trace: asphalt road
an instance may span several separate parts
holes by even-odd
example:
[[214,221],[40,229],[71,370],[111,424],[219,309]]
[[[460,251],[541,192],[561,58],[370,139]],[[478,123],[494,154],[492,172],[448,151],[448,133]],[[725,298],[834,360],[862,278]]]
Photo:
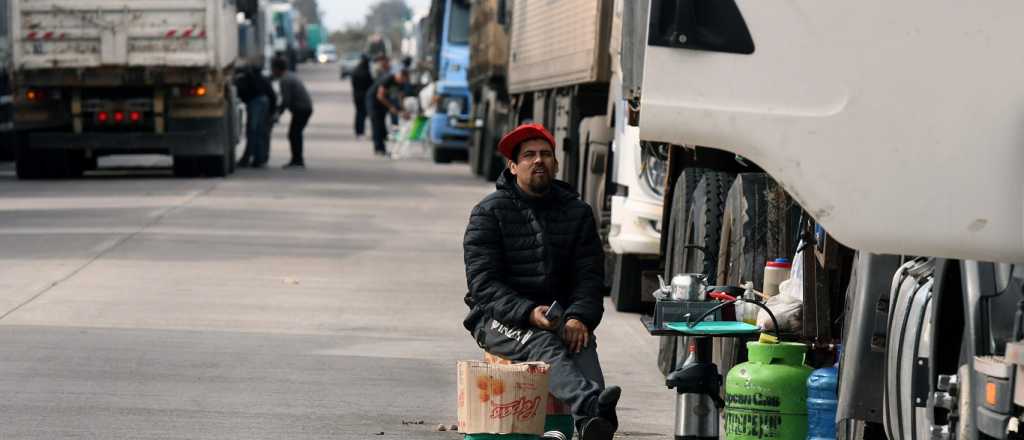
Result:
[[[227,179],[177,179],[170,177],[169,159],[149,156],[101,160],[102,170],[77,180],[19,182],[9,164],[0,164],[0,392],[0,439],[376,439],[461,439],[461,435],[436,431],[437,424],[455,424],[455,361],[481,358],[481,353],[461,325],[465,287],[461,241],[469,209],[494,186],[471,177],[465,164],[437,165],[422,160],[386,160],[372,156],[370,142],[353,138],[351,97],[347,83],[337,81],[336,66],[301,65],[300,71],[314,95],[316,110],[307,132],[307,171],[280,170],[288,155],[285,124],[276,127],[270,169],[241,171]],[[643,332],[636,316],[608,311],[597,335],[607,381],[625,388],[620,408],[621,438],[671,438],[673,398],[655,367],[656,341]]]

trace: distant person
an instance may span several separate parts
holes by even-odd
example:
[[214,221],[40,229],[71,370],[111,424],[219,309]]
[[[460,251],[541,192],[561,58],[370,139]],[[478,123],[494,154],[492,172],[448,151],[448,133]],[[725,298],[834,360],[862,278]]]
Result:
[[367,105],[371,112],[371,125],[374,147],[374,153],[382,156],[386,155],[387,120],[388,114],[408,118],[409,114],[401,109],[400,105],[404,92],[404,86],[409,80],[409,73],[405,69],[389,75],[382,76],[374,82],[367,94]]
[[240,75],[235,80],[238,95],[246,107],[246,143],[244,153],[237,165],[243,167],[264,168],[269,158],[271,124],[273,115],[276,114],[277,95],[269,81],[261,74],[259,66],[252,66],[242,70]]
[[371,75],[375,81],[392,73],[391,70],[391,60],[385,55],[381,54],[372,58],[373,62],[371,66]]
[[357,138],[361,138],[365,132],[365,121],[368,115],[366,95],[374,81],[371,75],[370,68],[369,57],[364,54],[360,56],[360,61],[351,74],[351,82],[356,113],[355,118],[355,134]]
[[288,110],[292,115],[288,133],[291,151],[291,159],[283,168],[305,168],[303,153],[303,132],[313,112],[312,100],[306,88],[302,82],[295,74],[288,71],[288,64],[286,60],[281,58],[275,58],[272,63],[272,73],[274,78],[278,80],[281,96],[281,106],[277,111],[274,119],[275,123],[284,111]]

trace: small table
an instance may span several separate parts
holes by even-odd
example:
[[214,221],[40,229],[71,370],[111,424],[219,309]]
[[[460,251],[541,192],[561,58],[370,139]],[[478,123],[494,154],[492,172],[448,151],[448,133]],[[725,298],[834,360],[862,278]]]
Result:
[[675,438],[683,438],[699,440],[719,440],[719,409],[725,405],[720,396],[722,377],[712,359],[713,338],[731,337],[738,338],[753,336],[763,331],[760,327],[742,322],[730,321],[703,321],[691,326],[684,322],[669,322],[655,327],[653,316],[642,316],[641,321],[651,336],[679,336],[692,337],[694,345],[691,358],[685,363],[666,377],[666,385],[677,392],[675,415]]

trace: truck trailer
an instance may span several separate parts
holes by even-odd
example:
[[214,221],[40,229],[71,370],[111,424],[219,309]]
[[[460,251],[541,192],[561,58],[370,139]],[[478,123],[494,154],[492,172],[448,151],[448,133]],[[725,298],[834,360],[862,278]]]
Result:
[[239,138],[235,91],[231,81],[238,50],[238,30],[235,3],[212,0],[131,0],[48,1],[12,0],[13,70],[15,89],[14,110],[17,156],[17,175],[23,179],[73,176],[95,167],[99,156],[117,154],[165,154],[173,156],[175,176],[226,176],[232,171],[235,147]]

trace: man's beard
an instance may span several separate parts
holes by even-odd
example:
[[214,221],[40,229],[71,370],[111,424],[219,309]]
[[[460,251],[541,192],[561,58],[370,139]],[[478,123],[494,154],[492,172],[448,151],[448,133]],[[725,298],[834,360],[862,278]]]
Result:
[[535,174],[531,175],[528,185],[531,192],[537,194],[542,194],[546,193],[551,186],[551,179],[550,174],[545,173],[540,175]]

